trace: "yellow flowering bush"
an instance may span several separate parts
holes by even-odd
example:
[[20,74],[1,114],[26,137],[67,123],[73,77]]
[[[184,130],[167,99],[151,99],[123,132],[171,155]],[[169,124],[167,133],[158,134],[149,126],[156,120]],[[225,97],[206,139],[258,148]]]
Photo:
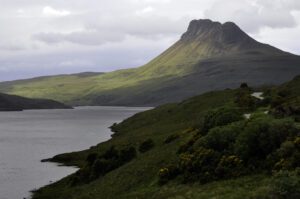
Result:
[[243,172],[243,168],[242,161],[238,156],[232,155],[229,156],[223,155],[219,162],[217,167],[216,170],[216,174],[221,178],[236,177],[240,176]]

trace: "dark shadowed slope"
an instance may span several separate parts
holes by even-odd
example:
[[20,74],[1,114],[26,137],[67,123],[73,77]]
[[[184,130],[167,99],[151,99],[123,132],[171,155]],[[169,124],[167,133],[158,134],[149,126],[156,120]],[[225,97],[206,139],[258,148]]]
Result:
[[[231,199],[274,199],[299,198],[300,192],[299,158],[300,154],[300,76],[281,86],[262,90],[264,99],[260,100],[252,96],[254,91],[245,85],[241,88],[210,92],[187,99],[179,103],[166,104],[145,112],[139,113],[118,124],[114,124],[111,129],[115,132],[110,140],[83,151],[57,155],[51,160],[70,165],[76,165],[80,167],[79,171],[53,184],[38,190],[34,195],[33,199],[62,199],[69,198],[76,199],[113,198],[124,199],[138,198],[147,199],[176,199],[180,198],[193,199],[210,199],[214,198]],[[249,114],[250,118],[246,118],[244,114]]]
[[28,97],[49,98],[65,102],[70,104],[83,105],[157,105],[168,102],[174,102],[198,94],[211,90],[236,87],[242,82],[247,82],[253,85],[274,84],[278,84],[288,80],[300,73],[300,57],[280,50],[269,45],[260,43],[249,36],[239,28],[236,24],[229,22],[223,24],[209,20],[193,20],[189,25],[188,29],[176,43],[156,58],[147,64],[139,68],[133,69],[121,70],[99,75],[95,74],[88,76],[57,76],[40,79],[8,82],[0,84],[0,91],[3,91]]
[[17,96],[13,95],[1,94],[0,92],[0,111],[19,111],[29,109],[69,109],[72,107],[63,104],[59,102],[53,100],[41,99],[31,99]]

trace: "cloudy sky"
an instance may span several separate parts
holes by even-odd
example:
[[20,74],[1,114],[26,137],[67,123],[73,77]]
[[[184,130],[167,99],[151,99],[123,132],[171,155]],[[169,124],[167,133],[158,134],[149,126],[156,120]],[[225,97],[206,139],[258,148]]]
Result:
[[299,42],[300,28],[300,0],[294,0],[153,0],[44,0],[0,0],[0,81],[46,75],[87,71],[110,71],[123,68],[140,66],[159,54],[177,40],[186,29],[190,20],[194,19],[207,18],[222,22],[233,21],[257,40],[270,44],[287,51],[300,54]]

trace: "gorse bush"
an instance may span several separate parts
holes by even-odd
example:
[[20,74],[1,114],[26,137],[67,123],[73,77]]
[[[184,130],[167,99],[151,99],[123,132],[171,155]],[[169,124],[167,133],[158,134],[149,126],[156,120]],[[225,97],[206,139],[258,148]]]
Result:
[[[290,119],[276,119],[264,114],[258,114],[247,120],[238,120],[237,117],[231,117],[236,119],[226,121],[232,121],[237,120],[236,122],[231,122],[226,125],[222,122],[218,123],[220,126],[210,128],[207,133],[203,135],[195,134],[185,145],[181,146],[177,164],[178,174],[182,176],[184,182],[193,182],[197,181],[203,183],[218,179],[224,179],[237,177],[254,171],[268,171],[284,169],[294,169],[300,165],[299,161],[300,157],[300,138],[297,136],[299,131],[295,126],[294,122]],[[165,177],[163,180],[169,179]]]
[[295,168],[300,167],[300,136],[299,138],[298,136],[293,139],[286,141],[280,145],[282,146],[277,150],[276,155],[276,161],[277,161],[274,167],[274,170],[291,170]]
[[243,174],[244,166],[242,161],[238,156],[232,155],[226,156],[228,155],[223,155],[218,164],[216,170],[215,168],[215,172],[219,179],[220,178],[226,178],[237,177]]
[[195,152],[188,154],[181,154],[179,160],[179,171],[183,173],[184,178],[184,182],[198,181],[202,183],[208,182],[209,181],[215,179],[215,173],[214,171],[217,165],[220,158],[220,154],[215,151],[211,149],[202,148],[198,148]]
[[201,136],[200,131],[196,130],[192,136],[189,140],[185,142],[180,145],[177,151],[177,154],[179,154],[192,150],[193,146]]
[[160,184],[164,184],[170,180],[171,180],[178,176],[179,174],[179,170],[177,166],[175,165],[170,165],[166,167],[160,169],[158,173],[159,178],[159,182]]

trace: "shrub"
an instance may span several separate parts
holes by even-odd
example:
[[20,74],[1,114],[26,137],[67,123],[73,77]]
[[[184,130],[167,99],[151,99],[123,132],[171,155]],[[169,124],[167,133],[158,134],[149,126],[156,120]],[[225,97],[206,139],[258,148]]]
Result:
[[271,189],[269,195],[270,193],[271,198],[278,199],[296,199],[300,198],[300,177],[297,171],[290,172],[288,171],[282,171],[278,173],[272,178],[272,179],[270,187]]
[[117,129],[118,125],[117,123],[113,123],[113,125],[109,127],[112,132],[114,133],[118,133],[118,127]]
[[280,90],[279,90],[277,94],[278,96],[282,97],[286,97],[290,95],[292,93],[288,90],[284,89]]
[[220,160],[216,169],[216,173],[219,179],[220,178],[224,178],[237,177],[243,174],[243,169],[242,160],[238,157],[234,155],[226,156],[225,154]]
[[72,177],[71,184],[72,186],[84,183],[88,183],[94,180],[123,165],[130,161],[136,157],[136,149],[132,146],[128,146],[124,147],[119,150],[118,150],[113,146],[109,148],[101,155],[94,153],[89,154],[87,158],[87,165],[83,168],[77,171],[73,179]]
[[165,168],[161,168],[158,173],[159,179],[159,183],[162,184],[166,184],[164,183],[168,182],[170,173],[168,168],[166,166]]
[[277,154],[281,157],[289,157],[294,153],[295,149],[295,144],[291,141],[286,141],[282,143],[280,148],[278,149]]
[[293,124],[290,120],[277,120],[266,117],[255,118],[248,122],[244,129],[237,138],[235,145],[235,153],[239,156],[245,161],[253,166],[263,166],[259,163],[264,163],[264,159],[270,154],[276,151],[280,146],[287,138],[296,134],[296,130]]
[[135,158],[136,156],[136,149],[134,147],[130,146],[125,148],[121,150],[120,151],[120,161],[125,162],[127,162]]
[[283,102],[284,104],[284,98],[280,96],[276,96],[272,98],[271,103],[271,107],[276,107],[282,104]]
[[172,134],[167,137],[164,141],[165,144],[171,143],[172,142],[180,137],[180,136],[177,132],[176,134]]
[[293,142],[298,150],[299,148],[300,150],[300,138],[298,135],[294,140]]
[[93,179],[103,175],[114,169],[118,167],[119,165],[118,161],[113,159],[107,159],[101,158],[96,160],[92,167],[93,175]]
[[256,105],[257,99],[251,96],[251,92],[250,89],[246,89],[244,88],[239,90],[236,95],[235,102],[239,107],[247,109],[252,110],[254,109]]
[[116,149],[114,146],[111,146],[108,150],[107,149],[101,157],[105,159],[118,159],[119,155],[119,151],[117,150]]
[[144,141],[140,144],[139,149],[139,151],[142,153],[144,153],[148,151],[154,147],[154,141],[152,139],[148,139]]
[[220,127],[216,127],[210,130],[206,136],[201,139],[201,144],[207,148],[210,148],[220,152],[224,151],[228,151],[232,152],[233,149],[232,149],[237,136],[239,135],[242,130],[243,122],[242,123],[238,122],[239,123],[234,123],[229,125]]
[[277,151],[276,153],[277,157],[277,161],[274,166],[274,170],[278,170],[276,171],[283,170],[290,170],[300,167],[300,163],[299,160],[300,158],[299,137],[295,137],[294,140],[291,140],[285,141]]
[[179,172],[178,168],[174,165],[169,165],[171,166],[165,167],[160,169],[158,173],[159,178],[159,182],[160,184],[164,184],[168,182],[170,180],[176,177],[179,173]]
[[184,175],[183,174],[184,180],[185,182],[198,181],[202,183],[205,183],[214,179],[215,179],[215,169],[218,163],[220,158],[218,153],[211,149],[199,148],[198,150],[191,154],[181,154],[179,162],[179,171],[181,171]]
[[245,88],[249,88],[247,83],[243,82],[242,84],[241,82],[240,88],[245,89]]
[[91,177],[93,179],[99,178],[97,177],[102,176],[111,171],[121,166],[130,161],[136,157],[136,151],[134,147],[130,146],[128,146],[120,150],[121,151],[116,150],[114,146],[113,146],[107,150],[103,155],[98,157],[94,163],[91,168],[92,172]]
[[271,113],[275,116],[279,118],[282,117],[286,117],[293,116],[295,120],[295,121],[299,121],[300,115],[300,98],[298,97],[294,97],[296,98],[283,99],[282,98],[280,102],[273,103],[273,108],[271,111]]
[[223,107],[209,112],[205,115],[202,127],[202,131],[206,133],[207,132],[212,128],[214,127],[226,125],[243,119],[243,115],[242,114],[238,109],[234,108],[227,107]]
[[92,165],[95,161],[96,160],[98,155],[96,154],[98,153],[90,153],[87,157],[86,161],[88,162],[88,165]]
[[[227,111],[214,110],[214,111],[207,114],[205,120],[207,121],[206,126],[208,130],[205,136],[199,132],[191,137],[187,142],[180,146],[178,152],[180,153],[177,166],[178,173],[183,181],[187,183],[196,181],[203,183],[219,179],[238,177],[244,175],[253,171],[257,172],[264,171],[276,171],[284,169],[292,170],[300,166],[300,138],[295,123],[292,119],[276,119],[269,115],[263,114],[255,114],[248,120],[238,120],[234,117],[236,119],[223,120],[220,115],[225,116]],[[169,171],[167,167],[158,174],[163,182],[168,181]],[[217,116],[218,111],[222,113]]]
[[70,179],[70,185],[73,186],[79,185],[81,184],[88,183],[90,179],[90,169],[86,167],[85,167],[81,169],[76,172]]
[[193,148],[193,146],[196,142],[201,136],[198,131],[189,139],[189,140],[184,143],[182,143],[179,147],[178,151],[176,152],[179,154],[189,151]]

